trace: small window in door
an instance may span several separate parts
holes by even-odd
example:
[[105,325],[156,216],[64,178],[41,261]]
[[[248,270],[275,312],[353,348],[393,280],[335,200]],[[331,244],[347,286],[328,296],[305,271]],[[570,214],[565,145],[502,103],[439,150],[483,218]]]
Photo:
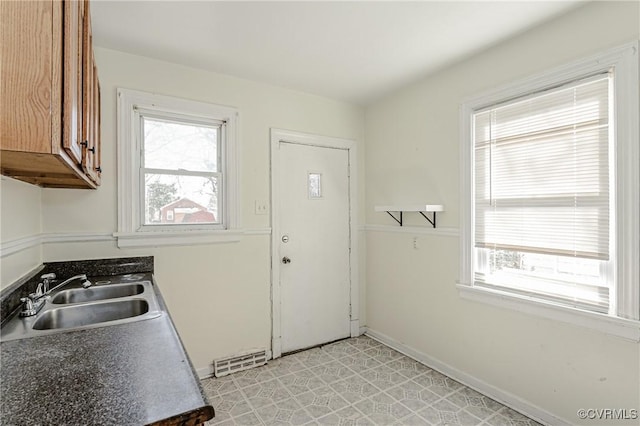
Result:
[[308,193],[310,199],[317,199],[322,198],[322,181],[321,183],[322,173],[314,173],[310,172],[308,175]]

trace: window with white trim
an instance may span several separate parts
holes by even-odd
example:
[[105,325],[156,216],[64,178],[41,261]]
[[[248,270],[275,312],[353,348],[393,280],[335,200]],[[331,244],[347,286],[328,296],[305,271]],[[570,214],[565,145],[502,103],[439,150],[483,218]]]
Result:
[[226,123],[220,120],[198,118],[157,111],[148,111],[136,108],[136,124],[138,128],[141,163],[140,169],[142,225],[155,227],[162,226],[221,225],[223,221],[224,202],[223,197],[223,180],[221,150]]
[[463,200],[468,210],[463,216],[461,289],[469,288],[489,295],[632,320],[639,320],[638,286],[638,233],[629,234],[630,229],[638,230],[638,197],[623,199],[638,182],[638,62],[637,43],[560,69],[467,101],[462,107],[463,135]]
[[612,261],[610,191],[611,171],[609,154],[613,141],[610,123],[613,112],[609,108],[613,78],[613,71],[573,81],[565,85],[478,110],[473,113],[474,177],[475,285],[509,291],[599,312],[609,312],[612,282],[611,265]]
[[118,242],[121,247],[186,243],[197,234],[198,242],[215,242],[220,234],[237,228],[237,148],[236,131],[237,111],[233,108],[118,88],[118,140],[119,180],[118,184],[119,222]]

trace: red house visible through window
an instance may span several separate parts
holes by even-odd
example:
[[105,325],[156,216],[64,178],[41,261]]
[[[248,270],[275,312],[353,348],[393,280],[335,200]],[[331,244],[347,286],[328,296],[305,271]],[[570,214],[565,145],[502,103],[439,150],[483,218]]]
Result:
[[216,221],[214,214],[205,207],[187,198],[182,198],[160,208],[160,223],[172,224],[191,223],[212,223]]

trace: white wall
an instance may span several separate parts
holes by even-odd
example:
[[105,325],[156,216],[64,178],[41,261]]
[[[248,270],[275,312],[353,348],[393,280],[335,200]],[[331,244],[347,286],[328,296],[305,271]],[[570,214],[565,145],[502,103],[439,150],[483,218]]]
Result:
[[9,250],[9,254],[4,254],[7,247],[16,248],[19,243],[30,237],[39,235],[41,231],[41,188],[17,180],[2,176],[0,180],[0,244],[2,244],[3,250],[0,266],[0,288],[4,288],[31,271],[42,263],[42,255],[39,243],[23,250]]
[[[1,240],[3,244],[43,232],[67,235],[85,234],[105,241],[47,244],[33,247],[2,259],[2,287],[43,261],[141,255],[155,255],[156,276],[185,345],[197,368],[205,368],[214,358],[270,344],[269,268],[269,235],[246,236],[240,243],[130,250],[118,250],[110,236],[117,228],[116,197],[116,121],[115,88],[122,87],[235,106],[241,112],[241,200],[244,227],[262,229],[270,227],[269,216],[254,216],[254,200],[269,200],[269,127],[275,127],[358,140],[360,156],[360,215],[371,225],[395,225],[384,213],[373,213],[373,205],[397,202],[443,202],[447,211],[438,217],[439,225],[454,232],[458,225],[458,108],[461,98],[638,37],[638,3],[619,3],[593,3],[412,85],[369,107],[364,118],[362,109],[335,101],[213,73],[103,49],[96,49],[102,92],[103,184],[98,191],[68,190],[44,190],[9,179],[2,178]],[[391,232],[383,227],[360,236],[361,248],[366,238],[366,260],[361,260],[361,279],[363,324],[454,368],[471,375],[571,423],[578,423],[574,412],[579,408],[635,408],[639,399],[640,351],[638,345],[607,335],[506,310],[461,300],[454,287],[458,272],[458,240],[454,235],[419,235],[417,250],[413,248],[413,235]],[[421,217],[408,217],[408,224],[426,225]]]
[[[640,345],[587,329],[460,299],[454,284],[458,276],[459,248],[456,234],[459,212],[459,107],[462,99],[488,89],[639,38],[639,11],[637,2],[597,2],[585,5],[561,17],[430,76],[371,105],[366,111],[366,202],[367,224],[374,225],[367,233],[367,307],[369,328],[436,360],[488,384],[522,401],[521,406],[564,420],[570,424],[580,423],[575,412],[580,408],[640,408]],[[394,225],[386,214],[373,212],[374,205],[396,203],[443,203],[446,211],[438,217],[439,225],[450,230],[454,236],[422,234],[418,236],[418,250],[413,249],[413,235],[394,232],[398,227],[373,230],[378,225]],[[408,219],[409,224],[426,225],[424,219],[416,215]]]
[[[364,113],[362,108],[324,98],[173,64],[99,48],[96,52],[102,95],[103,184],[97,191],[42,189],[43,227],[45,233],[87,233],[107,237],[117,230],[116,175],[116,87],[123,87],[236,107],[240,113],[240,187],[242,227],[266,231],[270,226],[270,216],[254,214],[254,200],[269,201],[270,167],[269,148],[271,127],[357,140],[359,145],[361,178],[364,182],[363,147]],[[78,243],[44,244],[43,255],[45,261],[141,255],[155,255],[156,278],[190,356],[197,369],[206,368],[213,359],[254,348],[271,348],[270,298],[270,235],[247,235],[238,243],[126,250],[117,249],[113,240]],[[365,193],[361,189],[359,202],[361,211]]]

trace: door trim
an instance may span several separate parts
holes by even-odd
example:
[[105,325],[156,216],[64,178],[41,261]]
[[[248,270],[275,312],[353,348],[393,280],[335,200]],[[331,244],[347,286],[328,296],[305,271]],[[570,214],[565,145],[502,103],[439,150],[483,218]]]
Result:
[[359,310],[358,236],[357,209],[357,149],[356,142],[351,140],[317,135],[280,129],[271,128],[271,222],[272,226],[271,249],[271,289],[272,311],[272,355],[274,359],[282,356],[281,345],[281,300],[280,277],[280,257],[279,243],[280,233],[278,221],[279,217],[279,204],[281,196],[279,192],[280,160],[278,153],[280,142],[285,142],[295,144],[342,149],[348,151],[349,195],[349,209],[350,231],[349,239],[350,251],[350,331],[352,338],[360,335]]

